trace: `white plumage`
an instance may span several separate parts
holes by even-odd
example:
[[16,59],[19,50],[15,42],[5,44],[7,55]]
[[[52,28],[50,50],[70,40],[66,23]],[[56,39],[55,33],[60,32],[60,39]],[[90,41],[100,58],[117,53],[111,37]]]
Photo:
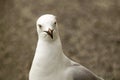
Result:
[[84,67],[77,63],[73,61],[72,61],[65,56],[63,52],[61,43],[59,34],[58,27],[56,23],[56,17],[54,15],[48,14],[46,14],[42,16],[37,20],[37,24],[38,40],[37,46],[34,58],[29,75],[29,80],[102,80],[104,79],[100,78],[96,75]]

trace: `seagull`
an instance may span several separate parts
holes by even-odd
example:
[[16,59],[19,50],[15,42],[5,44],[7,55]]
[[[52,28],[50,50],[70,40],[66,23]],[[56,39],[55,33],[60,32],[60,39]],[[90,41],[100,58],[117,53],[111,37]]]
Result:
[[56,16],[55,16],[51,14],[45,14],[38,18],[38,19],[36,23],[37,28],[38,38],[37,46],[34,58],[32,64],[29,74],[29,80],[104,80],[88,69],[78,63],[71,60],[66,56],[65,55],[63,52],[62,46],[59,34],[57,21],[56,20]]

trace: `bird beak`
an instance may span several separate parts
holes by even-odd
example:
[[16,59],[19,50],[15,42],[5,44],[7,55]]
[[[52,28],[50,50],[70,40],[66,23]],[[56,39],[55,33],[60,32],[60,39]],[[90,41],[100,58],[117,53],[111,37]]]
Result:
[[53,31],[55,31],[49,28],[48,31],[43,31],[46,32],[53,40]]

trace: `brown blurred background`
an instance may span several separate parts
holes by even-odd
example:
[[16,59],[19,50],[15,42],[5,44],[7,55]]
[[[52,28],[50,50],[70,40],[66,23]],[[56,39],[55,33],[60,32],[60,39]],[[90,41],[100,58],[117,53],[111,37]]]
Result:
[[64,52],[65,52],[67,56],[76,61],[80,63],[90,69],[98,75],[102,77],[106,80],[120,80],[120,0],[0,0],[0,80],[28,80],[28,75],[30,67],[34,54],[37,42],[36,23],[37,18],[42,15],[48,13],[49,13],[53,14],[57,16],[60,33],[63,45]]

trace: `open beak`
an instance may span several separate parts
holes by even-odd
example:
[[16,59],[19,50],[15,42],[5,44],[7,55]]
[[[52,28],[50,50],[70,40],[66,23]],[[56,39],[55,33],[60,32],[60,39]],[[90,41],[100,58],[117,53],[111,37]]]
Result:
[[46,32],[53,40],[53,31],[55,31],[49,28],[48,31],[43,31]]

